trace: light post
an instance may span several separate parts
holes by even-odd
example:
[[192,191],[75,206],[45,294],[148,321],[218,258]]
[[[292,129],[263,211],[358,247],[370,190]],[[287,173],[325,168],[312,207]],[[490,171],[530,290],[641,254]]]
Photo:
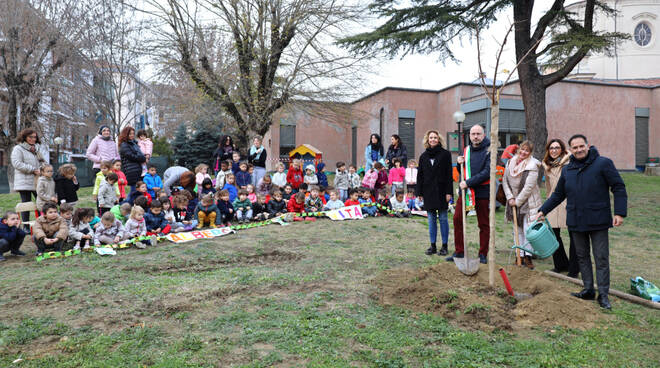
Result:
[[466,116],[465,117],[465,113],[460,110],[454,112],[453,117],[457,125],[457,129],[458,145],[459,152],[458,156],[462,155],[463,141],[461,125],[464,121]]
[[58,136],[59,137],[54,138],[54,142],[56,146],[56,160],[54,167],[54,171],[58,170],[59,169],[60,157],[60,147],[64,140],[62,137]]

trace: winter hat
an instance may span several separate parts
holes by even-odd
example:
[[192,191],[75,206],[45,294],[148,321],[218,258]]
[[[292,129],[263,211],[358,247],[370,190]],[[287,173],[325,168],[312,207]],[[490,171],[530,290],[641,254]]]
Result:
[[107,128],[109,129],[110,128],[106,125],[101,125],[98,131],[98,134],[101,135],[103,130]]
[[317,165],[317,169],[319,172],[323,171],[324,167],[325,169],[325,164],[322,162],[321,162]]
[[315,172],[315,168],[314,165],[310,164],[305,167],[305,171],[310,170],[313,172]]

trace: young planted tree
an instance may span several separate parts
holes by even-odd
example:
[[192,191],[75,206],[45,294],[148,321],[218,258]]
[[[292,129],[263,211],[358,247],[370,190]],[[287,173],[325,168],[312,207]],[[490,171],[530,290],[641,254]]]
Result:
[[346,25],[361,18],[358,9],[339,1],[305,0],[169,0],[165,1],[147,0],[150,13],[156,15],[164,24],[159,33],[162,43],[153,49],[171,57],[188,75],[199,89],[221,106],[235,125],[237,145],[248,148],[252,134],[264,135],[270,128],[273,113],[294,99],[315,100],[338,100],[356,92],[360,82],[356,71],[363,59],[350,56],[329,45],[343,33]]
[[[371,52],[375,50],[386,51],[391,57],[400,53],[438,53],[441,59],[456,60],[451,49],[453,42],[466,37],[474,37],[474,29],[487,29],[503,10],[513,7],[513,15],[516,61],[519,65],[518,74],[525,111],[527,136],[535,145],[535,157],[541,157],[547,138],[545,98],[546,89],[569,74],[578,63],[589,53],[610,53],[618,41],[627,38],[625,34],[599,31],[594,29],[594,17],[597,8],[608,16],[615,12],[603,3],[593,0],[585,0],[583,16],[565,9],[565,0],[554,0],[551,7],[544,12],[536,24],[531,23],[536,0],[514,0],[510,1],[482,0],[465,1],[459,0],[410,0],[403,5],[399,0],[373,0],[370,6],[372,13],[386,19],[384,23],[373,30],[343,39],[342,44],[359,53]],[[540,41],[547,38],[547,42]]]

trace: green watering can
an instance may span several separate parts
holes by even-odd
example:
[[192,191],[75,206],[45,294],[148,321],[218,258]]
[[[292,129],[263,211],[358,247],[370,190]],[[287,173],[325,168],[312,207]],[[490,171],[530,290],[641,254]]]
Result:
[[[517,248],[533,254],[543,259],[552,255],[558,248],[559,244],[550,224],[546,218],[544,222],[533,221],[524,232],[527,240],[526,244],[522,246],[513,246],[512,250]],[[528,244],[532,246],[532,251],[523,247]]]

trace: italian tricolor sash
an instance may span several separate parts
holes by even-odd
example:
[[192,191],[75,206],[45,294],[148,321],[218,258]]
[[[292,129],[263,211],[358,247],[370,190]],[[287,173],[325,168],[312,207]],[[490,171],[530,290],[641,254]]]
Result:
[[[466,181],[472,177],[471,172],[471,146],[469,145],[464,148],[465,167],[464,174],[464,179]],[[468,187],[465,193],[465,197],[464,199],[467,212],[468,211],[474,210],[475,206],[475,197],[474,190]]]

